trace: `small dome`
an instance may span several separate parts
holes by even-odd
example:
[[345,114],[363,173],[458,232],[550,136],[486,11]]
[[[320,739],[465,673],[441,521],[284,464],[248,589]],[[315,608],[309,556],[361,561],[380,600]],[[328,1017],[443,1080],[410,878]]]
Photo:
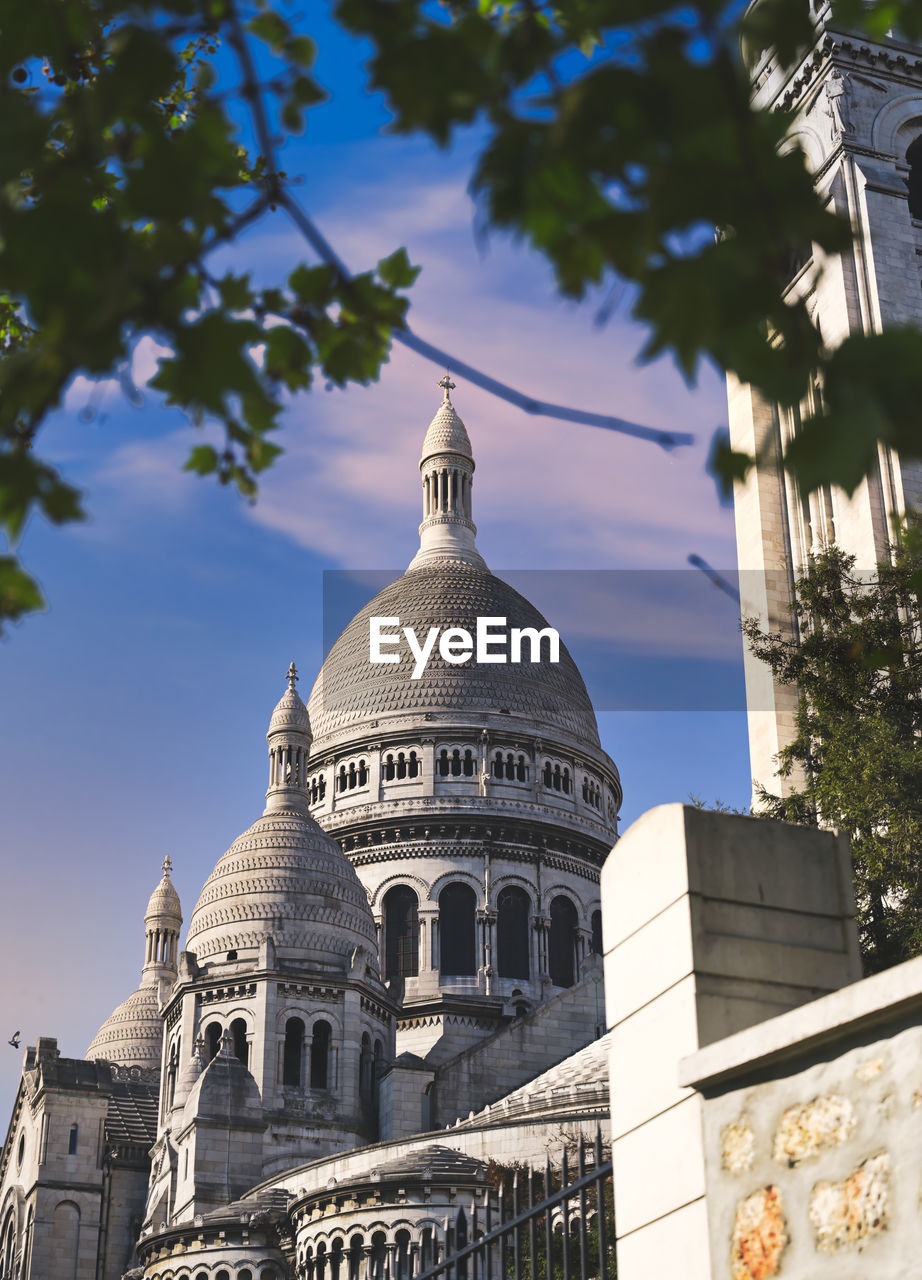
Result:
[[303,810],[291,806],[269,810],[236,840],[219,861],[203,887],[192,915],[186,945],[201,962],[211,959],[221,963],[232,950],[241,961],[255,960],[261,941],[272,938],[279,958],[325,972],[342,972],[349,967],[351,956],[358,946],[372,956],[377,954],[375,925],[366,894],[353,867],[332,838]]
[[172,924],[178,931],[182,924],[182,918],[180,898],[170,878],[172,862],[168,854],[163,863],[163,876],[150,897],[145,914],[145,924],[154,919],[162,921],[166,925]]
[[155,983],[142,986],[118,1006],[102,1025],[84,1055],[89,1060],[107,1060],[123,1066],[136,1066],[159,1069],[161,1064],[163,1024],[159,1009],[158,987]]
[[430,456],[441,453],[455,453],[473,461],[472,448],[466,427],[451,402],[446,396],[428,428],[424,441],[421,458],[421,464]]
[[269,738],[278,733],[295,732],[311,738],[311,724],[307,709],[295,686],[298,677],[295,665],[292,661],[288,673],[288,687],[272,713],[267,736]]
[[569,652],[561,643],[559,663],[450,665],[435,650],[420,678],[411,679],[412,664],[406,651],[398,664],[373,664],[368,661],[370,617],[392,615],[424,637],[430,626],[462,627],[474,634],[479,616],[505,616],[510,626],[544,629],[548,624],[539,611],[513,588],[484,568],[460,563],[440,562],[412,569],[385,588],[356,615],[335,642],[321,668],[308,703],[318,742],[352,727],[358,735],[381,718],[399,716],[418,723],[432,709],[459,720],[505,710],[536,723],[549,741],[559,732],[598,749],[600,744],[596,719],[585,685]]

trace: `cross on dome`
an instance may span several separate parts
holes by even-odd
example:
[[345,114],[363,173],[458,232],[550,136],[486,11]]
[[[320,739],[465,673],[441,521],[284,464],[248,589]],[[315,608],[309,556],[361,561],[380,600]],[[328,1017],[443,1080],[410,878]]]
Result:
[[456,385],[451,379],[449,371],[446,370],[445,375],[439,381],[437,385],[443,388],[444,393],[443,400],[450,403],[450,391],[454,389]]

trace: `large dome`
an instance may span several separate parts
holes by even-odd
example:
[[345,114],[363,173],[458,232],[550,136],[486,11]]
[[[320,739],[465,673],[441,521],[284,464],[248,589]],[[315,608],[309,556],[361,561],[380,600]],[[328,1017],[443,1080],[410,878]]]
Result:
[[85,1057],[89,1060],[104,1059],[125,1066],[135,1066],[160,1069],[162,1047],[163,1025],[159,1010],[158,985],[154,983],[142,986],[118,1006],[100,1028],[87,1050]]
[[280,957],[328,972],[346,969],[355,947],[363,947],[370,959],[377,954],[375,927],[366,894],[350,862],[310,816],[294,806],[269,810],[230,846],[205,883],[192,915],[186,944],[200,963],[212,959],[219,963],[228,960],[228,952],[236,952],[240,961],[254,960],[260,944],[270,936]]
[[593,747],[600,747],[596,719],[582,677],[566,648],[561,643],[559,663],[479,664],[450,665],[443,660],[436,647],[418,681],[410,679],[414,663],[405,645],[401,645],[399,664],[372,664],[369,660],[369,621],[372,616],[400,617],[400,627],[411,627],[423,639],[431,626],[462,627],[474,634],[478,616],[506,617],[508,626],[542,628],[549,624],[532,604],[506,583],[483,568],[461,561],[444,560],[412,569],[382,591],[356,615],[332,647],[317,678],[308,705],[316,750],[326,737],[388,717],[403,716],[419,721],[427,711],[456,712],[463,718],[504,713],[536,722],[546,734],[560,733]]

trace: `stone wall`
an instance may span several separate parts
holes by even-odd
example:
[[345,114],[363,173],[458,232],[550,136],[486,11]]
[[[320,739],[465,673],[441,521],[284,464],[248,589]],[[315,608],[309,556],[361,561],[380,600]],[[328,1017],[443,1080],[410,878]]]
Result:
[[922,1275],[922,958],[859,980],[845,844],[836,834],[666,805],[645,815],[625,834],[606,863],[602,878],[611,1056],[611,1106],[619,1280],[645,1280],[668,1273],[692,1280],[891,1280]]
[[680,1081],[696,1089],[703,1100],[703,1140],[713,1276],[744,1280],[765,1280],[781,1273],[790,1280],[859,1276],[864,1280],[887,1280],[921,1273],[918,1248],[922,1228],[922,962],[921,957],[702,1050],[680,1064]]
[[598,957],[590,955],[584,960],[582,981],[524,1016],[516,1019],[492,1035],[437,1068],[434,1092],[433,1124],[444,1126],[490,1104],[567,1057],[597,1037],[604,1028],[604,999],[601,962]]

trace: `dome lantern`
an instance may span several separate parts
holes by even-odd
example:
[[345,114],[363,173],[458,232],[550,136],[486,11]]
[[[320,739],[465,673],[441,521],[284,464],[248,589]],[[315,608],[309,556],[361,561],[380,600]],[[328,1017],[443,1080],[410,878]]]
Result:
[[273,711],[267,734],[269,749],[269,783],[266,812],[293,807],[307,811],[309,804],[307,789],[307,770],[312,738],[311,724],[307,709],[296,689],[298,678],[297,668],[292,660],[287,673],[288,687]]
[[449,396],[455,386],[447,373],[438,384],[443,390],[443,400],[426,433],[419,465],[422,479],[423,503],[423,520],[419,528],[420,548],[409,568],[413,569],[439,561],[458,561],[484,568],[485,564],[475,545],[476,526],[472,518],[472,482],[475,465],[468,433]]
[[162,878],[150,898],[145,915],[146,950],[142,978],[144,982],[165,979],[172,983],[177,975],[178,940],[182,922],[182,917],[179,897],[170,877],[172,866],[171,858],[167,854],[162,865]]

